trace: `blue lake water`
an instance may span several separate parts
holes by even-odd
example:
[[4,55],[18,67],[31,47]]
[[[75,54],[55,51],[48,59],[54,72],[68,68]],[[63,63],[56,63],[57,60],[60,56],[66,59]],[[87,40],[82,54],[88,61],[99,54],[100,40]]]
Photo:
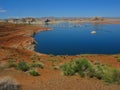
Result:
[[[34,37],[37,42],[37,44],[35,48],[35,51],[42,53],[48,54],[59,55],[70,55],[87,54],[116,54],[120,53],[120,25],[112,24],[89,24],[91,23],[78,24],[60,23],[61,24],[49,25],[47,26],[53,28],[52,30],[48,31],[44,31],[37,33]],[[97,34],[93,34],[90,32],[95,31],[96,33]]]

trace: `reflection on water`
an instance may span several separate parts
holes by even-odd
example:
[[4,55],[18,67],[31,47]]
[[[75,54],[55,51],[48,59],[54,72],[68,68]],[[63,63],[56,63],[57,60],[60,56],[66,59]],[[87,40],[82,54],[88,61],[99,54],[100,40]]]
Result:
[[53,28],[53,30],[44,32],[41,32],[35,35],[35,38],[38,43],[36,46],[35,50],[38,52],[49,54],[60,55],[68,55],[85,54],[94,54],[92,53],[101,54],[111,54],[120,53],[120,34],[119,36],[120,30],[120,25],[104,24],[92,24],[88,23],[78,24],[63,22],[65,23],[46,25],[48,27]]
[[82,25],[83,24],[78,24],[65,22],[61,22],[63,23],[53,24],[46,24],[46,27],[55,28],[55,27],[60,28],[68,28],[77,27],[81,27]]

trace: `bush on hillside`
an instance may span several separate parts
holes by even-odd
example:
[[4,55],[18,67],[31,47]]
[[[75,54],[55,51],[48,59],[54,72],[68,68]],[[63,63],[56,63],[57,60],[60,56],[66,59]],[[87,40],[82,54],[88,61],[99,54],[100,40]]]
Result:
[[29,71],[29,74],[33,76],[37,76],[41,75],[37,72],[38,71],[33,69]]
[[26,62],[24,61],[20,61],[17,66],[17,69],[24,71],[24,72],[29,70],[30,69]]
[[100,64],[94,65],[89,62],[85,59],[75,59],[71,61],[60,66],[60,70],[64,73],[63,74],[68,76],[75,75],[77,73],[82,77],[87,76],[92,77],[96,77],[98,79],[104,80],[105,82],[112,83],[120,84],[120,69],[114,69],[110,67],[107,65],[102,65]]
[[10,59],[9,61],[8,59],[7,66],[7,67],[11,68],[12,67],[16,67],[17,65],[16,61]]
[[90,61],[89,63],[86,59],[76,59],[72,61],[64,64],[61,66],[60,67],[60,68],[63,72],[64,75],[74,75],[76,73],[81,74],[79,75],[83,76],[88,73],[89,73],[89,72],[92,68],[91,63],[90,65]]
[[40,62],[36,62],[38,63],[31,63],[30,62],[29,67],[32,68],[38,67],[43,69],[44,68],[44,64]]

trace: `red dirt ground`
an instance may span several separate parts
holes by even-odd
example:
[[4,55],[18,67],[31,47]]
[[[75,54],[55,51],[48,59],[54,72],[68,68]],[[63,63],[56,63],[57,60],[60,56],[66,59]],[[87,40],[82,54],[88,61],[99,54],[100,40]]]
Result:
[[[33,42],[34,39],[30,36],[35,32],[37,32],[40,30],[48,30],[48,28],[40,27],[36,26],[20,25],[8,24],[4,23],[0,23],[0,79],[7,76],[11,77],[17,80],[18,84],[19,82],[21,86],[21,90],[120,90],[120,86],[118,85],[111,84],[107,84],[104,82],[95,78],[82,78],[79,76],[63,76],[61,73],[61,71],[53,69],[53,65],[58,66],[66,62],[68,62],[76,58],[84,58],[88,59],[91,63],[99,62],[103,64],[107,64],[115,68],[120,68],[120,62],[117,61],[117,58],[120,58],[120,57],[119,53],[118,55],[90,55],[90,54],[71,56],[56,56],[48,55],[37,53],[31,50],[25,48],[23,47],[29,46],[31,42]],[[44,69],[37,68],[40,74],[40,76],[35,77],[31,76],[24,72],[17,70],[13,68],[8,68],[4,67],[6,63],[9,59],[13,59],[17,61],[16,62],[23,60],[29,63],[33,61],[30,60],[33,55],[37,55],[37,57],[36,61],[40,61],[41,62],[45,65],[44,68]],[[53,63],[52,60],[57,60]]]

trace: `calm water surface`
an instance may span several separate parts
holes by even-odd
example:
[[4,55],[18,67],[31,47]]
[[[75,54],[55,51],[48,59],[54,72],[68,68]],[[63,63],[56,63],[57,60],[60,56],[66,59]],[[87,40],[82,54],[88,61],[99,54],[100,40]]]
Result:
[[[48,26],[48,27],[52,27],[54,29],[49,31],[44,31],[36,34],[34,37],[37,42],[37,44],[35,48],[35,51],[42,53],[48,54],[61,55],[69,55],[86,54],[116,54],[120,53],[120,25],[110,24],[92,24],[86,23],[79,25],[81,24],[75,24],[63,23],[59,23],[61,24],[49,25]],[[92,31],[96,31],[96,34],[91,34]]]

